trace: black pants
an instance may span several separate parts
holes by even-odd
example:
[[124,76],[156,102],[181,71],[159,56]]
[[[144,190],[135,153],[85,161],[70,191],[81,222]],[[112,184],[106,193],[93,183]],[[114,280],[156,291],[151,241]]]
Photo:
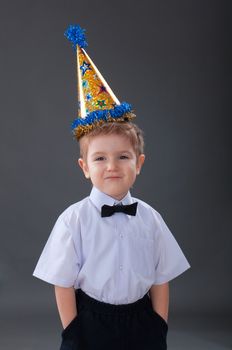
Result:
[[167,339],[168,326],[165,320],[154,311],[148,293],[142,298],[133,303],[122,305],[114,305],[102,302],[90,297],[80,289],[76,289],[76,294],[77,308],[78,314],[62,332],[62,341],[60,350],[166,350],[167,346],[166,337]]

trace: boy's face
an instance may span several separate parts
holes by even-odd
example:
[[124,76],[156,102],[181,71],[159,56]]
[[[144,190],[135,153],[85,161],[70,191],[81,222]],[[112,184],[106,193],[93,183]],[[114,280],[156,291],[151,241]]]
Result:
[[92,184],[102,192],[118,200],[121,200],[132,186],[135,181],[136,177],[139,173],[145,158],[144,154],[141,154],[136,160],[136,154],[129,140],[125,136],[114,134],[108,135],[100,135],[90,138],[87,152],[86,159],[80,158],[78,162],[86,177],[91,179]]

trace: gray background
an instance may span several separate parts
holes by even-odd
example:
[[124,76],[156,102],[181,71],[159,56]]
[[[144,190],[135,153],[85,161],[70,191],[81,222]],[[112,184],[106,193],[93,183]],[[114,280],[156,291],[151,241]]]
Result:
[[231,86],[230,21],[230,1],[121,1],[68,1],[1,1],[0,22],[1,132],[1,195],[0,294],[0,348],[6,350],[59,349],[61,327],[55,304],[53,287],[32,277],[34,267],[57,217],[66,207],[88,195],[91,187],[77,167],[78,147],[70,132],[70,123],[74,119],[77,108],[76,97],[76,69],[75,56],[63,33],[70,23],[78,23],[87,30],[88,53],[111,86],[119,100],[131,102],[136,112],[138,125],[144,129],[146,144],[146,161],[142,172],[132,190],[132,194],[145,200],[161,213],[177,240],[191,265],[191,269],[170,283],[169,349],[232,349],[232,341],[229,334],[232,309],[231,294],[231,166],[229,162]]

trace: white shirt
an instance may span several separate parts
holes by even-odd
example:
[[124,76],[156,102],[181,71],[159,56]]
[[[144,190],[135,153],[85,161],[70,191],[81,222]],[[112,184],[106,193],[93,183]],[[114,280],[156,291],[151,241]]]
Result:
[[190,266],[181,249],[159,213],[148,204],[136,198],[132,198],[130,192],[120,201],[125,205],[138,202],[136,217],[121,213],[116,213],[109,217],[101,217],[101,208],[103,204],[113,205],[119,202],[93,187],[90,196],[68,207],[58,218],[39,259],[33,275],[45,281],[58,286],[80,288],[88,295],[100,301],[113,304],[126,304],[134,302],[144,296],[149,290],[153,284],[162,284],[171,280],[187,270]]

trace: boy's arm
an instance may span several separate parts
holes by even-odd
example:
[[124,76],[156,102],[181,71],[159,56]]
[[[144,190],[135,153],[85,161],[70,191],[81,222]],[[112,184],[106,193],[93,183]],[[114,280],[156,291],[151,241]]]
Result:
[[70,322],[74,319],[77,314],[76,300],[75,291],[73,287],[69,288],[59,287],[60,286],[55,286],[55,291],[56,301],[61,321],[63,328],[66,328]]
[[149,292],[153,308],[166,322],[168,322],[168,318],[169,300],[169,284],[168,282],[160,285],[154,285],[150,288]]

